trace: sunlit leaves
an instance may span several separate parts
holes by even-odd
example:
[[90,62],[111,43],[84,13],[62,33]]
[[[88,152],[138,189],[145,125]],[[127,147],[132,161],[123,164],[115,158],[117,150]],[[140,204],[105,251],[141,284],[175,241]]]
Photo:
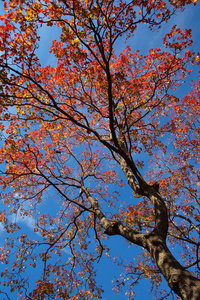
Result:
[[[39,275],[34,287],[28,291],[30,299],[101,299],[101,290],[96,283],[94,265],[101,258],[104,248],[103,241],[107,238],[103,224],[118,220],[137,232],[149,233],[155,226],[155,207],[143,196],[142,189],[131,188],[130,194],[124,196],[124,177],[120,178],[121,174],[120,164],[124,158],[136,172],[145,167],[145,158],[136,155],[144,154],[153,158],[155,168],[151,168],[151,179],[146,186],[150,189],[158,180],[161,191],[167,200],[170,218],[170,241],[173,245],[178,238],[185,253],[192,253],[188,263],[193,261],[197,240],[199,212],[195,205],[199,205],[198,190],[199,171],[195,164],[199,161],[199,82],[193,85],[193,91],[180,101],[173,92],[183,83],[190,71],[187,65],[191,62],[198,64],[198,54],[190,52],[191,40],[191,30],[183,31],[175,26],[163,39],[164,49],[156,48],[143,55],[138,51],[132,52],[129,46],[116,55],[113,48],[120,37],[132,37],[138,25],[144,23],[153,28],[168,20],[177,8],[182,8],[193,1],[133,1],[129,3],[112,1],[34,1],[18,0],[4,2],[5,14],[1,15],[0,52],[0,76],[1,84],[0,91],[2,143],[0,158],[2,164],[1,177],[2,192],[1,199],[7,210],[1,212],[0,219],[3,228],[14,237],[2,246],[0,259],[3,264],[11,266],[12,273],[6,268],[0,275],[6,279],[1,283],[13,292],[18,289],[22,299],[28,280],[23,274],[30,268]],[[127,273],[131,272],[131,278],[150,278],[156,290],[161,280],[154,266],[150,263],[148,254],[143,252],[144,262],[128,266],[124,265],[125,275],[116,281],[118,292],[128,279]],[[46,30],[47,25],[53,30],[58,26],[60,35],[52,41],[50,52],[54,60],[51,65],[44,65],[39,60],[40,33]],[[27,222],[33,235],[29,238],[19,226],[19,222]],[[131,289],[125,294],[131,297],[135,294]],[[185,240],[194,246],[185,246]],[[187,257],[183,255],[183,261],[187,264]]]

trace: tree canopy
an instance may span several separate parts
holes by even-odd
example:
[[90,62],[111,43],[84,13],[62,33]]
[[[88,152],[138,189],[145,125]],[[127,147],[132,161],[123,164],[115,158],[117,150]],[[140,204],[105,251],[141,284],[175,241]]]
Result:
[[[199,188],[200,184],[199,161],[199,146],[200,84],[198,76],[182,97],[178,92],[193,69],[199,67],[200,60],[199,55],[192,47],[192,30],[179,28],[175,23],[163,37],[163,45],[149,50],[145,54],[131,48],[129,42],[142,27],[149,27],[155,34],[175,14],[181,13],[187,5],[196,5],[196,1],[188,0],[171,1],[137,0],[130,1],[98,0],[87,1],[75,0],[45,0],[39,1],[14,0],[3,1],[4,10],[0,18],[0,87],[1,141],[0,157],[1,210],[0,214],[1,228],[6,236],[5,242],[1,240],[0,260],[3,265],[1,273],[1,292],[5,299],[12,299],[12,293],[18,293],[19,299],[102,299],[103,289],[95,276],[104,254],[123,268],[123,275],[116,274],[114,288],[116,292],[126,289],[126,299],[134,299],[134,287],[143,278],[150,280],[157,299],[167,299],[173,293],[182,299],[200,300],[199,261],[200,208]],[[107,240],[117,235],[126,240],[130,247],[138,246],[139,254],[127,262],[110,256]],[[47,28],[59,34],[52,40],[50,52],[44,54],[50,57],[51,64],[44,64],[40,57],[40,37]],[[33,230],[31,235],[19,220],[29,221]],[[159,288],[162,280],[166,281],[169,287],[166,291]],[[37,274],[36,282],[31,281],[30,273]],[[172,255],[171,249],[175,249],[176,257]],[[51,40],[51,34],[46,39]]]

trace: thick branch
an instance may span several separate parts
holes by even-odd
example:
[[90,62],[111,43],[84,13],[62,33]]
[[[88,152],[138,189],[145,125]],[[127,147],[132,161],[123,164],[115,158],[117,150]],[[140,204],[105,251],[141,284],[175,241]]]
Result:
[[120,162],[120,166],[125,175],[127,179],[127,181],[129,185],[135,193],[140,194],[138,195],[143,195],[142,192],[142,191],[139,184],[135,178],[135,177],[124,159],[121,159]]
[[169,250],[164,240],[157,235],[152,232],[147,239],[147,245],[146,249],[150,252],[151,256],[165,278],[168,283],[169,287],[178,295],[184,300],[200,300],[200,280],[191,275],[191,273],[183,268],[180,264],[174,257]]
[[88,200],[91,204],[91,206],[95,214],[99,220],[103,228],[106,230],[111,226],[111,222],[109,221],[100,209],[99,206],[98,202],[92,197],[88,189],[83,186],[81,188],[82,192],[84,192]]
[[110,222],[102,212],[99,207],[99,205],[97,201],[92,197],[88,189],[82,186],[82,190],[85,194],[90,202],[95,214],[98,218],[102,226],[105,230],[105,233],[110,236],[115,235],[120,235],[131,242],[140,246],[145,247],[146,247],[146,234],[138,233],[140,232],[135,231],[122,223],[123,222]]
[[160,236],[165,240],[167,236],[168,228],[168,218],[167,209],[165,203],[158,190],[158,186],[156,185],[151,186],[146,183],[146,184],[141,187],[141,186],[136,179],[134,175],[124,159],[121,159],[120,164],[121,168],[125,175],[127,179],[127,182],[134,192],[142,196],[145,196],[149,198],[154,207],[155,217],[155,225],[154,232]]

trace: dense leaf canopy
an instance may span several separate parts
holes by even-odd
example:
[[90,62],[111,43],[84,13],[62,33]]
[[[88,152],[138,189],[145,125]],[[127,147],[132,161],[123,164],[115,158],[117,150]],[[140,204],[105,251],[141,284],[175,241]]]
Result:
[[[4,11],[0,18],[0,81],[1,147],[0,151],[1,173],[1,227],[6,237],[5,243],[1,242],[0,260],[6,266],[2,268],[1,293],[9,300],[9,291],[19,294],[20,299],[100,299],[103,291],[95,279],[97,264],[105,255],[123,268],[123,276],[116,275],[114,290],[118,292],[125,287],[127,299],[134,299],[134,285],[142,278],[149,278],[158,298],[170,296],[170,291],[159,290],[163,275],[171,290],[184,299],[200,299],[199,269],[200,199],[198,195],[200,183],[199,162],[199,148],[200,83],[198,77],[183,97],[178,92],[190,73],[199,67],[199,56],[192,47],[192,32],[188,29],[183,30],[174,25],[163,38],[163,47],[151,49],[146,54],[131,50],[129,41],[142,26],[148,26],[154,33],[176,13],[181,13],[187,5],[196,5],[196,0],[164,1],[142,0],[126,1],[103,0],[99,1],[63,0],[41,1],[13,0],[3,1]],[[141,247],[139,255],[129,262],[110,257],[107,238],[114,235],[120,235],[130,243]],[[57,33],[56,39],[52,40],[49,55],[52,64],[45,64],[40,58],[41,37],[48,28]],[[173,257],[166,244],[166,238],[170,249],[180,250],[178,261]],[[36,270],[37,274],[36,282],[30,282],[30,273]],[[22,225],[22,219],[31,226],[31,233]],[[122,41],[128,42],[122,46]]]

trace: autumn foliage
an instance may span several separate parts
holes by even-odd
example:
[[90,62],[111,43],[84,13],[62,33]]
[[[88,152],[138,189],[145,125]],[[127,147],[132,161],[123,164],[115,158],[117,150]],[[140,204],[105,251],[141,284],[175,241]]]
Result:
[[[0,217],[2,232],[6,239],[0,243],[1,277],[1,294],[6,299],[13,299],[11,291],[21,299],[100,299],[103,294],[103,288],[95,278],[97,267],[105,255],[110,256],[106,240],[114,235],[120,235],[129,243],[137,245],[141,248],[139,256],[129,263],[114,259],[115,263],[123,266],[123,276],[117,276],[113,289],[117,292],[125,288],[127,299],[134,299],[134,286],[143,278],[150,280],[156,297],[167,297],[171,291],[183,299],[200,299],[199,263],[200,201],[198,194],[200,184],[199,163],[199,147],[200,83],[198,77],[183,97],[178,97],[178,91],[194,68],[198,68],[200,61],[198,54],[192,48],[192,33],[190,29],[183,30],[174,25],[163,38],[163,47],[151,49],[145,54],[132,50],[128,43],[140,26],[149,26],[150,30],[157,30],[176,13],[183,11],[186,5],[195,5],[196,1],[148,1],[135,0],[130,2],[109,0],[95,1],[65,0],[41,1],[14,0],[3,1],[4,10],[0,18],[0,89],[1,139],[0,160],[1,208]],[[50,57],[51,64],[45,65],[40,56],[40,36],[44,36],[46,28],[58,33],[46,55]],[[164,278],[170,287],[166,292],[158,288]],[[176,260],[169,251],[173,248],[180,251]],[[37,274],[36,282],[30,282],[28,274],[33,273]],[[31,233],[23,225],[23,221],[31,225]]]

